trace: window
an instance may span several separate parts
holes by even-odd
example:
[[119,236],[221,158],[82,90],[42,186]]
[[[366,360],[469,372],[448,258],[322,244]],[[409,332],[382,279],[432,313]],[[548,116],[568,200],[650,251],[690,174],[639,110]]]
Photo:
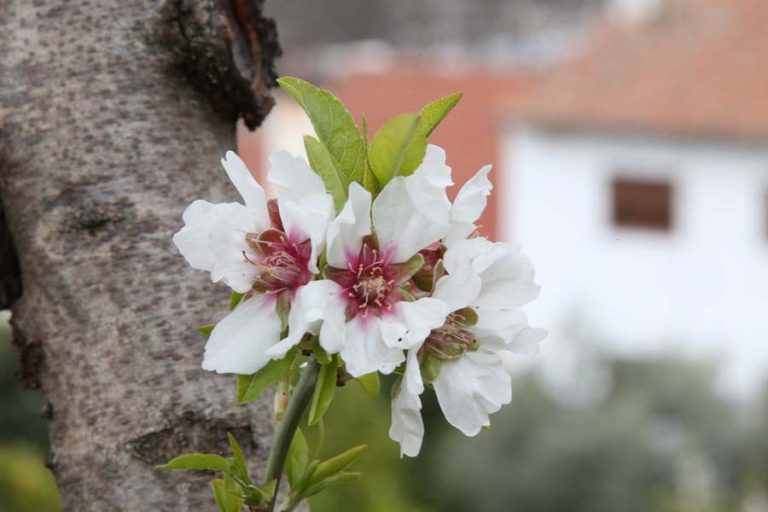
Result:
[[672,224],[672,211],[673,191],[670,183],[663,181],[644,181],[627,178],[615,178],[612,187],[613,199],[612,204],[614,225],[620,227],[637,228],[664,231],[670,231]]

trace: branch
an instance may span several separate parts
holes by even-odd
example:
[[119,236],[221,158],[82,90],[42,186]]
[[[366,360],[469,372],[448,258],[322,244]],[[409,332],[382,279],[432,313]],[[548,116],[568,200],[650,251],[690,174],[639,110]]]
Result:
[[293,438],[302,416],[310,402],[316,385],[320,366],[314,356],[308,363],[302,374],[300,379],[293,391],[290,401],[282,419],[276,430],[266,470],[264,481],[266,483],[276,479],[275,492],[270,503],[269,511],[272,512],[275,508],[279,491],[280,482],[287,455]]

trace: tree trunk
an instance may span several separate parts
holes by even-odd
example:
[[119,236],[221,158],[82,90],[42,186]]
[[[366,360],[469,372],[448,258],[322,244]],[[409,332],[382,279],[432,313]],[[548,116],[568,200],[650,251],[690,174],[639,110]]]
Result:
[[273,105],[267,89],[275,84],[272,60],[279,52],[273,22],[261,16],[261,0],[75,0],[64,2],[34,0],[3,0],[0,10],[0,188],[4,212],[0,212],[0,308],[12,305],[15,342],[20,348],[27,384],[41,386],[49,402],[51,463],[66,511],[191,511],[215,509],[205,475],[156,471],[153,466],[186,451],[227,452],[226,431],[237,435],[252,460],[264,461],[272,431],[269,399],[246,408],[237,406],[232,376],[220,376],[200,370],[204,341],[194,328],[224,316],[228,292],[210,283],[205,273],[191,271],[170,241],[186,205],[197,197],[217,201],[235,199],[218,161],[225,150],[234,148],[235,119],[240,116],[254,129]]

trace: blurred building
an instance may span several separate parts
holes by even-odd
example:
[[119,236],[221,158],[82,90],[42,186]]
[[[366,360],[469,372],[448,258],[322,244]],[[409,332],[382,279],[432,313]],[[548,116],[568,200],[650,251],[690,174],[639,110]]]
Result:
[[723,385],[743,398],[752,394],[768,370],[768,29],[768,3],[764,0],[625,0],[595,30],[582,50],[544,77],[524,108],[515,110],[505,138],[504,200],[501,215],[504,237],[520,242],[535,262],[543,293],[531,308],[533,322],[552,329],[544,356],[572,346],[565,320],[578,315],[611,348],[631,355],[665,351],[725,362]]
[[[432,100],[459,91],[464,93],[464,98],[433,135],[430,141],[446,149],[456,185],[452,193],[482,166],[498,162],[503,110],[520,104],[533,89],[539,70],[566,55],[602,7],[604,0],[375,0],[367,2],[348,0],[321,0],[313,3],[267,2],[267,12],[278,20],[284,54],[279,63],[280,74],[295,75],[332,90],[348,107],[360,126],[365,114],[371,135],[387,118],[403,112],[416,111]],[[314,133],[302,110],[288,98],[278,92],[276,106],[260,129],[250,134],[240,125],[238,133],[239,151],[250,168],[263,176],[268,168],[267,155],[278,148],[303,155],[302,135]],[[491,201],[481,221],[480,233],[498,237],[498,202],[503,199],[497,195]],[[501,170],[497,167],[490,179],[499,183]]]

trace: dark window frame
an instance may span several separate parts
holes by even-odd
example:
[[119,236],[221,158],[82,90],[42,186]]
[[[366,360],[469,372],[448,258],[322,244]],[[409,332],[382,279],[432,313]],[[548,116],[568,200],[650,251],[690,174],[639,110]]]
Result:
[[612,227],[619,229],[629,229],[663,233],[670,232],[674,229],[675,217],[675,184],[671,179],[657,178],[646,178],[633,177],[617,173],[612,179],[610,185],[610,211]]

